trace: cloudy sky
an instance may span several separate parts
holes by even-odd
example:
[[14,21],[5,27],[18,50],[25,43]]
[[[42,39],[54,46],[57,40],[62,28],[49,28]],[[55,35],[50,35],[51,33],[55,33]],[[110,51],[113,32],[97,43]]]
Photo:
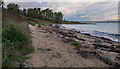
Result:
[[[42,2],[38,0],[38,1],[29,0],[29,1],[20,2],[16,2],[14,3],[18,3],[21,7],[20,6],[21,10],[23,8],[30,8],[39,7],[43,9],[49,8],[53,10],[54,11],[58,12],[58,11],[63,13],[64,15],[64,19],[71,21],[99,21],[103,20],[101,21],[110,20],[117,20],[118,18],[118,2],[110,2],[110,0],[107,2],[103,2],[105,1],[98,2],[94,0],[93,1],[95,2],[92,2],[88,0],[88,2],[71,2],[73,1],[69,2],[70,1],[66,2],[53,2],[55,1],[51,2],[47,2],[43,1],[45,2],[42,1]],[[11,1],[9,0],[5,0],[6,4],[7,4],[8,1]],[[13,0],[10,2],[14,2],[15,1]]]

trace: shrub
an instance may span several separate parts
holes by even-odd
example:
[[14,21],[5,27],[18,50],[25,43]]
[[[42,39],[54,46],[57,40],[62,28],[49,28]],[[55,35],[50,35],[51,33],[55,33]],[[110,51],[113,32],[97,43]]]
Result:
[[18,45],[23,44],[26,40],[26,38],[20,30],[16,28],[15,27],[12,23],[7,29],[3,29],[3,42],[7,40],[11,42],[11,43],[15,43],[13,44]]
[[24,54],[19,50],[21,49],[20,46],[24,44],[27,40],[23,33],[12,24],[7,27],[8,28],[3,29],[2,36],[3,34],[2,43],[2,47],[3,51],[2,54],[3,52],[2,56],[3,60],[2,58],[2,63],[3,67],[7,67],[5,66],[10,67],[14,67],[19,66],[20,63],[24,61],[24,56],[25,58]]
[[29,23],[30,25],[35,26],[37,24],[35,23]]
[[81,45],[78,41],[74,41],[71,45],[76,46],[74,47],[79,47]]

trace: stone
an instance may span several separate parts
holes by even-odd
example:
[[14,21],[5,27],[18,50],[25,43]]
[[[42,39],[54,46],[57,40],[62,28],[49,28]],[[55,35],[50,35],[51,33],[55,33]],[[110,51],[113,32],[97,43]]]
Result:
[[118,61],[115,60],[115,59],[118,54],[118,53],[111,52],[99,50],[98,52],[101,52],[96,54],[100,57],[101,61],[102,60],[106,63],[110,65],[114,65],[114,67],[117,63],[118,65]]

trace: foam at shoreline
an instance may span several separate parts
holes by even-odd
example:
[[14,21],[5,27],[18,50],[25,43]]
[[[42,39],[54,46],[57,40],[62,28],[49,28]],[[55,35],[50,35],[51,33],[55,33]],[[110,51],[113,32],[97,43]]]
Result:
[[79,32],[83,34],[88,34],[92,36],[101,37],[112,40],[112,41],[116,42],[120,42],[120,35],[118,34],[112,34],[104,32],[96,31],[95,30],[91,31],[82,31],[72,28],[66,28],[66,27],[59,24],[55,25],[57,24],[53,24],[53,26],[58,26],[59,28],[73,31]]

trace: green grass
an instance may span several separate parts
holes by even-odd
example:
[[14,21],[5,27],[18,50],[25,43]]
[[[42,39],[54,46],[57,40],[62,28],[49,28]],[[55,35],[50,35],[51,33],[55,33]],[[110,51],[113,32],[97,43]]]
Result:
[[72,46],[78,47],[82,46],[80,45],[82,44],[77,41],[73,41],[75,42],[71,43]]
[[3,36],[2,41],[2,50],[3,48],[2,55],[2,59],[3,57],[2,62],[2,66],[5,67],[19,67],[22,63],[23,65],[23,63],[27,57],[26,56],[27,54],[35,52],[34,51],[34,49],[31,43],[32,43],[30,33],[30,31],[28,27],[28,23],[24,22],[26,21],[22,21],[18,22],[20,21],[8,20],[3,20],[3,24],[2,27],[3,31],[2,32]]

